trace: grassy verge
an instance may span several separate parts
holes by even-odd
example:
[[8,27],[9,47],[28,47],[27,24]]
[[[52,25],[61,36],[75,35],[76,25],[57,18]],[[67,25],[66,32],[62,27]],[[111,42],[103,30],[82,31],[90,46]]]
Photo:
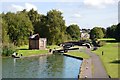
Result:
[[18,50],[18,53],[21,54],[21,52],[23,56],[27,56],[36,55],[48,53],[48,50]]
[[89,58],[89,55],[86,54],[82,52],[78,51],[71,51],[67,53],[64,53],[72,56],[83,58],[85,59]]
[[[120,65],[120,63],[118,59],[118,43],[106,43],[106,45],[102,47],[101,46],[98,50],[94,51],[93,52],[100,56],[101,59],[105,67],[105,69],[106,69],[108,74],[113,78],[118,78],[118,72],[119,68],[118,70],[118,65]],[[102,56],[102,52],[103,50],[103,54]]]
[[28,45],[23,45],[25,46],[21,46],[17,48],[17,53],[20,54],[22,53],[23,56],[28,56],[35,55],[44,54],[48,53],[48,50],[30,50],[28,49]]
[[112,38],[101,38],[103,39],[99,39],[97,40],[104,41],[111,41],[116,39]]
[[47,49],[53,49],[58,47],[60,46],[54,45],[47,45]]

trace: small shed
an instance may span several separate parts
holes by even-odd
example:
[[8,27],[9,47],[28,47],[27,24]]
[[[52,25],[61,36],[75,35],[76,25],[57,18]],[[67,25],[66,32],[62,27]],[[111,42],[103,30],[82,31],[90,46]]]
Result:
[[40,38],[39,34],[33,34],[35,35],[31,35],[29,38],[29,49],[38,49],[43,50],[41,49],[46,49],[46,40],[47,42],[46,38]]

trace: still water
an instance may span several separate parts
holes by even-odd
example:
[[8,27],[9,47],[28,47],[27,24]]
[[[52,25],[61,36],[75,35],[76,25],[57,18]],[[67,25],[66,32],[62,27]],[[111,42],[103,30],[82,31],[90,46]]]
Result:
[[79,73],[79,69],[82,62],[83,61],[74,58],[68,57],[61,55],[50,55],[48,56],[35,57],[23,58],[19,59],[9,58],[3,58],[2,61],[2,77],[5,78],[77,78]]

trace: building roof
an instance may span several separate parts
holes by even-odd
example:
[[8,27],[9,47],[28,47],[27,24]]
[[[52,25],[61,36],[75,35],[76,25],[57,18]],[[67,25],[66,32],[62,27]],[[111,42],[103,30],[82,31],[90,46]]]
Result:
[[31,39],[36,39],[34,38],[39,37],[39,34],[35,34],[29,37]]

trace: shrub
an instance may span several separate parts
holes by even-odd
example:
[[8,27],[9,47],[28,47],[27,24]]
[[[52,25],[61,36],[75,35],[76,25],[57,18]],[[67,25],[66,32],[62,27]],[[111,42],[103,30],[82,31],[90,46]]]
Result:
[[3,44],[2,51],[2,56],[11,56],[13,53],[14,52],[16,51],[15,46],[12,44]]
[[96,40],[92,40],[92,44],[93,46],[97,46],[97,41]]
[[97,43],[98,47],[101,47],[105,45],[107,43],[104,41],[98,41]]

